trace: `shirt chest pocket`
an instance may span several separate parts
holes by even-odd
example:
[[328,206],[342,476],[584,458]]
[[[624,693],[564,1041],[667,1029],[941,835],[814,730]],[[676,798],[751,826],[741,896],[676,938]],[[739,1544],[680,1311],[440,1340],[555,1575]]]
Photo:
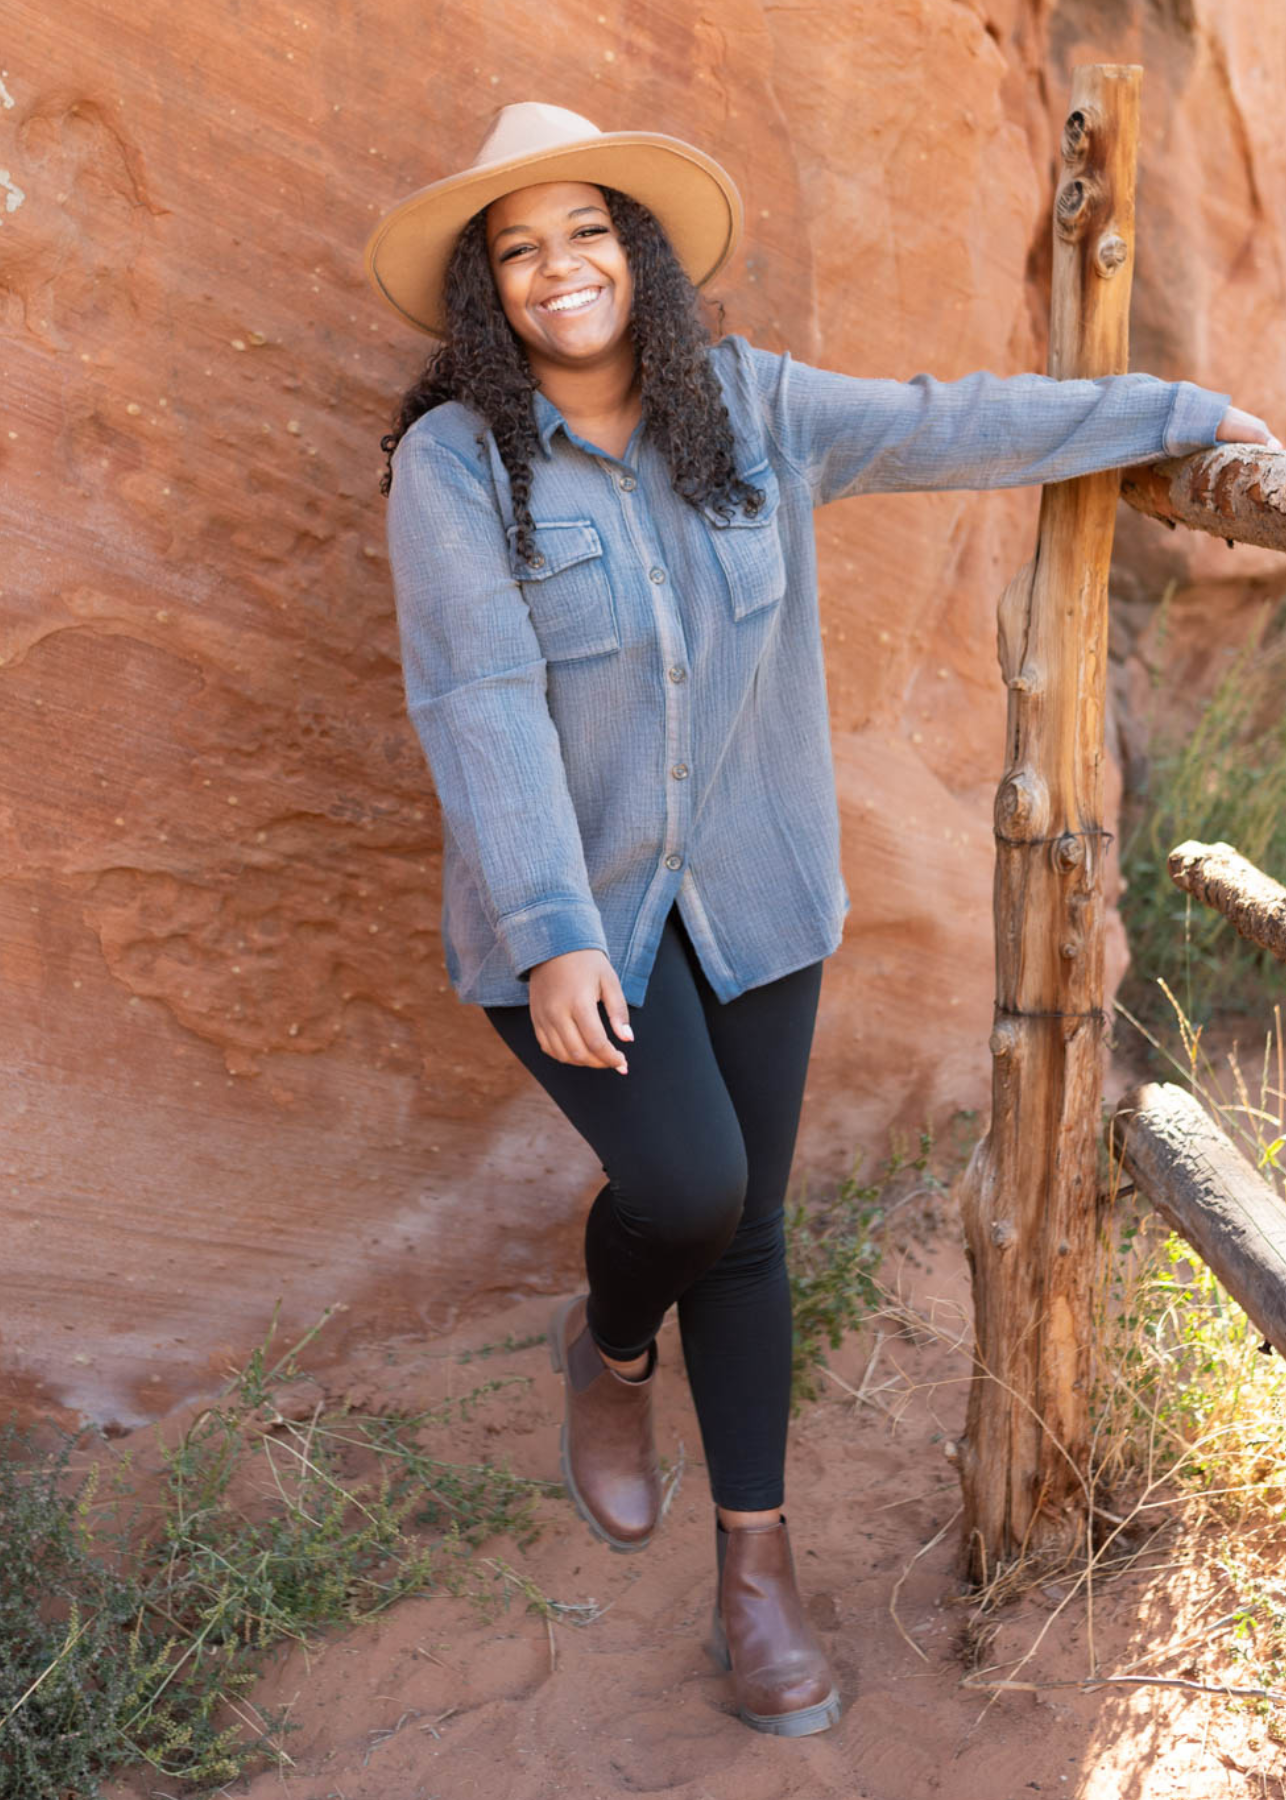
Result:
[[596,656],[620,650],[619,630],[603,548],[598,532],[588,520],[535,522],[533,556],[524,562],[517,551],[517,526],[509,527],[511,570],[520,583],[544,657],[552,662]]
[[733,618],[738,620],[781,601],[786,588],[786,566],[780,531],[780,490],[776,474],[766,460],[741,473],[741,479],[765,495],[759,511],[752,515],[740,510],[730,518],[722,518],[712,506],[703,504],[702,510],[711,529],[709,535],[724,580]]

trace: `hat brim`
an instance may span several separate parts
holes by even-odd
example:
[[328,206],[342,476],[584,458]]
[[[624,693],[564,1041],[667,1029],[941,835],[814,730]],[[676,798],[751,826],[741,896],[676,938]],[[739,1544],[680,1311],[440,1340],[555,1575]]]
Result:
[[465,171],[418,190],[386,214],[372,232],[363,252],[366,274],[381,297],[408,325],[438,338],[447,336],[444,301],[445,270],[460,232],[476,212],[503,194],[548,181],[580,181],[617,188],[647,206],[664,229],[684,269],[697,287],[707,282],[724,266],[740,239],[744,212],[737,187],[719,164],[691,145],[660,134],[617,132]]

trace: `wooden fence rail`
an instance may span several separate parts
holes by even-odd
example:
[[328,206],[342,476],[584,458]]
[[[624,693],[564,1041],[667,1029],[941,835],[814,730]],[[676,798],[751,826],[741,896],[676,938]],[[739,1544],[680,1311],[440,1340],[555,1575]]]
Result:
[[1286,1356],[1286,1204],[1189,1092],[1170,1083],[1144,1083],[1123,1096],[1110,1124],[1114,1152],[1138,1189],[1205,1262],[1271,1345]]

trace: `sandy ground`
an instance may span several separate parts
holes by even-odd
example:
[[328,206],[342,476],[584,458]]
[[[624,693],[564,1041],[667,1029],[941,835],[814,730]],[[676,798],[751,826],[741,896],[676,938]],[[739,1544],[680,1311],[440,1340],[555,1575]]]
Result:
[[[803,1740],[775,1740],[737,1720],[730,1685],[703,1647],[713,1594],[713,1515],[673,1317],[660,1337],[659,1448],[683,1472],[659,1534],[642,1554],[620,1555],[595,1541],[562,1496],[541,1501],[542,1537],[526,1551],[500,1538],[482,1548],[528,1573],[551,1599],[597,1611],[591,1622],[549,1624],[517,1598],[489,1621],[466,1599],[405,1600],[373,1624],[277,1653],[252,1696],[262,1706],[290,1708],[289,1766],[223,1789],[259,1800],[589,1800],[663,1793],[691,1800],[939,1800],[1027,1800],[1036,1793],[1088,1800],[1205,1800],[1232,1794],[1286,1800],[1286,1755],[1229,1699],[1164,1688],[1050,1686],[995,1695],[962,1686],[961,1638],[968,1612],[955,1574],[957,1482],[943,1447],[962,1426],[968,1289],[958,1222],[950,1206],[887,1250],[882,1276],[942,1330],[914,1339],[884,1336],[872,1369],[878,1325],[856,1334],[830,1359],[836,1376],[792,1428],[786,1509],[807,1607],[832,1660],[845,1710],[834,1730]],[[454,1339],[372,1345],[323,1378],[329,1395],[365,1406],[421,1407],[506,1372],[531,1378],[489,1397],[450,1440],[461,1461],[489,1455],[523,1473],[557,1479],[561,1387],[542,1344],[462,1362],[462,1353],[542,1333],[553,1301],[542,1296],[473,1322]],[[1095,1589],[1091,1636],[1099,1670],[1228,1680],[1231,1666],[1215,1647],[1179,1647],[1228,1604],[1217,1574],[1204,1574],[1196,1548],[1158,1542],[1126,1574]],[[1008,1607],[983,1662],[1009,1671],[1040,1640],[1019,1678],[1039,1684],[1074,1683],[1091,1669],[1088,1608],[1063,1582],[1047,1582]],[[174,1786],[144,1772],[107,1790],[114,1800],[166,1794]]]

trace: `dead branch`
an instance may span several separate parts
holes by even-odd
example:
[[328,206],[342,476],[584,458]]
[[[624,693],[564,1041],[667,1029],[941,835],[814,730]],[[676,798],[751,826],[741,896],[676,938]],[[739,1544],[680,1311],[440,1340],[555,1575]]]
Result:
[[1171,1083],[1144,1083],[1125,1094],[1112,1121],[1113,1142],[1135,1184],[1167,1222],[1190,1244],[1247,1314],[1264,1338],[1286,1356],[1286,1211],[1274,1190],[1263,1180],[1191,1094]]
[[1182,525],[1233,541],[1286,552],[1286,453],[1241,443],[1221,445],[1192,455],[1132,466],[1122,471],[1121,497],[1139,512],[1173,526]]
[[1173,883],[1228,919],[1240,935],[1286,962],[1286,887],[1273,880],[1226,843],[1204,844],[1188,840],[1169,852],[1168,869]]
[[1286,1704],[1286,1693],[1276,1689],[1256,1686],[1238,1686],[1222,1683],[1204,1683],[1176,1677],[1106,1675],[1046,1682],[1009,1681],[985,1682],[966,1676],[959,1683],[959,1687],[998,1692],[1038,1692],[1056,1689],[1076,1689],[1088,1693],[1107,1685],[1150,1686],[1174,1688],[1199,1693],[1211,1693],[1229,1697],[1263,1697],[1280,1704]]

